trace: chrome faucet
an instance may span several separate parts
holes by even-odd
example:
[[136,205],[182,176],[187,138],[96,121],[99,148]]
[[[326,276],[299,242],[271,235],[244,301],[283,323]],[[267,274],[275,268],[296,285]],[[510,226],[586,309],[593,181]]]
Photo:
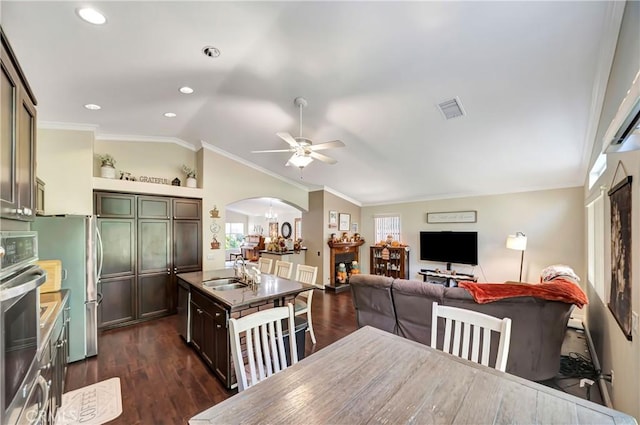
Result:
[[[246,280],[246,264],[245,260],[241,255],[240,257],[236,257],[233,268],[234,268],[234,275],[235,277],[239,277],[243,282]],[[238,266],[239,261],[241,264],[241,266]]]

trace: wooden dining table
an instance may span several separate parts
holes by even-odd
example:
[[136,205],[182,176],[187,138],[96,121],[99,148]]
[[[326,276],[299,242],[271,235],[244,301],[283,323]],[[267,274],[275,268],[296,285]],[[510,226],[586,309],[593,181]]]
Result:
[[638,424],[632,416],[539,384],[456,357],[389,333],[367,326],[358,330],[281,372],[234,396],[196,415],[189,421],[190,425],[213,424],[349,424],[372,423],[395,424],[495,424],[508,423],[531,424]]

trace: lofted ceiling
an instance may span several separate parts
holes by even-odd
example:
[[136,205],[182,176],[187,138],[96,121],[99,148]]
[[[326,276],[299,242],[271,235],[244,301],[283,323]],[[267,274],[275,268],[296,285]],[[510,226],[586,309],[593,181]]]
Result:
[[[608,66],[598,67],[611,53],[605,42],[619,29],[610,26],[611,2],[247,2],[127,1],[90,3],[107,16],[107,24],[98,26],[79,20],[75,9],[90,2],[3,1],[0,10],[1,23],[37,96],[40,125],[97,125],[97,139],[137,136],[177,141],[200,148],[202,142],[310,188],[328,187],[364,205],[576,186],[583,185],[601,100],[596,89],[606,83]],[[304,96],[309,104],[304,110],[303,135],[317,143],[340,139],[347,146],[322,152],[338,160],[336,166],[314,161],[303,170],[285,166],[289,153],[254,154],[250,151],[287,148],[276,132],[299,134],[299,113],[293,98]],[[445,121],[436,104],[458,96],[467,115]],[[201,50],[210,44],[222,52],[216,59],[205,56]],[[182,95],[177,89],[186,84],[196,92]],[[90,112],[83,105],[97,103],[103,109]],[[164,112],[175,112],[176,118],[163,117]]]

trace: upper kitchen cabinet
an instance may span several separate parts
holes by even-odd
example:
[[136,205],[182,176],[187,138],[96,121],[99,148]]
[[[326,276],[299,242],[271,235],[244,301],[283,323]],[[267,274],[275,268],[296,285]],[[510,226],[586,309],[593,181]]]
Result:
[[136,218],[136,195],[100,192],[94,192],[94,209],[95,213],[98,218],[124,218],[131,219]]
[[3,31],[0,29],[1,42],[0,59],[1,66],[0,79],[0,217],[21,220],[33,220],[35,216],[35,160],[36,138],[36,100],[22,71],[14,53]]

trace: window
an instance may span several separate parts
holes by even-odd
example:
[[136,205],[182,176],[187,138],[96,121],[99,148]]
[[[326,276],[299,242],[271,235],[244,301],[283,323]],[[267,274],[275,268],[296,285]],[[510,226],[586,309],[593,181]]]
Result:
[[601,153],[596,160],[594,164],[589,173],[588,181],[589,183],[589,189],[591,189],[595,183],[599,178],[606,170],[607,164],[606,155]]
[[225,249],[230,249],[239,248],[244,238],[244,223],[225,223],[225,232],[226,234]]
[[378,216],[374,216],[374,221],[375,241],[373,242],[378,242],[386,239],[388,235],[392,236],[395,241],[400,241],[400,215],[380,215]]
[[587,205],[587,226],[588,260],[588,282],[592,285],[596,292],[603,302],[606,302],[605,293],[604,259],[605,245],[604,191],[603,189],[597,198]]

